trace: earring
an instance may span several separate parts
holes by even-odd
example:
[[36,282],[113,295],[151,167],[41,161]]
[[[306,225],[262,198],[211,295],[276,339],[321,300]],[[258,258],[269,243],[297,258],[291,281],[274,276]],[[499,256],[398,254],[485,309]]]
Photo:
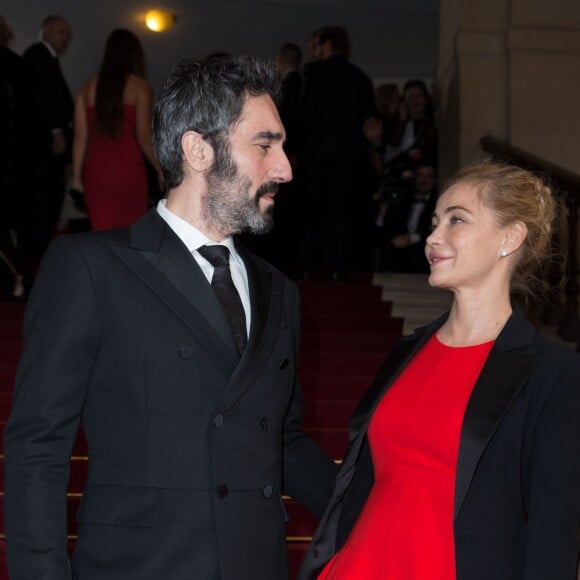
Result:
[[508,254],[507,248],[504,246],[503,248],[502,246],[500,253],[501,257],[506,257]]

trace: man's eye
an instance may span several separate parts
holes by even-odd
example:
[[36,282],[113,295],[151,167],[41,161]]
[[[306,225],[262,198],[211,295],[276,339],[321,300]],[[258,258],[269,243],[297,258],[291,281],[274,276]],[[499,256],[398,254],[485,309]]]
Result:
[[259,147],[264,151],[268,151],[271,147],[271,145],[269,144],[260,144]]

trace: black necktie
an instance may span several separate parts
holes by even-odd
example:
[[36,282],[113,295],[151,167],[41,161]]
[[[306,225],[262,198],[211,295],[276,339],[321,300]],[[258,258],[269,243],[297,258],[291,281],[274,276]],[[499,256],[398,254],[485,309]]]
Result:
[[211,285],[221,305],[224,310],[236,342],[241,353],[246,345],[247,341],[247,333],[245,313],[239,294],[233,282],[229,266],[229,261],[230,253],[227,247],[220,245],[206,245],[197,249],[199,253],[214,266],[214,270],[211,282]]

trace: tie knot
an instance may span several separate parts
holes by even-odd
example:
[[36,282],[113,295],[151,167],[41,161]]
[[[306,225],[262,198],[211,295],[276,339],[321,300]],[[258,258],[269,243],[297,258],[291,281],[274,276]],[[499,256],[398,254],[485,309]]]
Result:
[[230,253],[228,247],[221,245],[205,245],[198,248],[198,252],[215,267],[229,267],[229,259]]

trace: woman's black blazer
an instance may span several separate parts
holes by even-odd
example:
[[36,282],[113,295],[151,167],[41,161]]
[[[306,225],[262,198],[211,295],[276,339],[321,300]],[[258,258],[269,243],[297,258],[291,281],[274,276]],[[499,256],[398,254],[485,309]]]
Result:
[[[578,354],[539,335],[521,312],[515,310],[496,340],[472,393],[463,420],[457,465],[454,507],[454,528],[457,580],[574,580],[576,576],[580,512],[580,358]],[[299,574],[299,580],[313,579],[348,537],[373,484],[373,467],[366,436],[369,421],[378,403],[408,363],[446,319],[446,315],[435,322],[402,339],[388,355],[377,377],[357,407],[350,424],[350,445],[338,475],[334,493],[310,546]]]

